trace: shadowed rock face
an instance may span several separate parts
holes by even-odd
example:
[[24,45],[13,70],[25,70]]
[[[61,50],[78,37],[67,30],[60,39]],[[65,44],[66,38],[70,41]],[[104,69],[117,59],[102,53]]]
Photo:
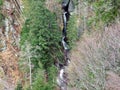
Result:
[[[68,11],[71,12],[73,11],[75,7],[73,1],[72,0],[68,1],[70,0],[63,0],[62,2],[62,6],[63,8],[67,6],[68,4]],[[66,9],[67,9],[67,8],[66,7]]]
[[62,3],[62,5],[66,6],[68,4],[69,0],[63,0]]

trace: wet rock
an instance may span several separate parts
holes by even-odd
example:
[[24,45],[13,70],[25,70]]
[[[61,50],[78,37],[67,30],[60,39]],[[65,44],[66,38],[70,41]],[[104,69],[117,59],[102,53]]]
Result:
[[60,90],[67,90],[67,82],[66,78],[65,69],[61,69],[59,72],[59,74],[57,78],[57,83],[60,88]]
[[62,43],[65,50],[69,50],[69,48],[67,44],[64,39],[66,38],[64,36],[62,39]]
[[63,6],[66,6],[68,4],[69,0],[63,0],[62,3]]
[[72,0],[70,0],[70,3],[69,2],[69,0],[63,0],[62,3],[63,8],[65,5],[66,7],[68,3],[69,3],[68,7],[68,11],[71,12],[74,10],[75,6]]

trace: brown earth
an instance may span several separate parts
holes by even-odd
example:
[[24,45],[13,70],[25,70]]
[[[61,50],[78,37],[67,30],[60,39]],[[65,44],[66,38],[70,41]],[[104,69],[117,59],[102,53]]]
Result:
[[0,58],[1,56],[0,61],[0,65],[3,69],[5,74],[8,79],[8,81],[12,84],[16,84],[17,82],[20,78],[20,73],[18,67],[18,56],[17,55],[18,51],[13,48],[13,46],[12,46],[8,44],[7,43],[8,46],[6,51],[5,49],[5,51],[0,53]]

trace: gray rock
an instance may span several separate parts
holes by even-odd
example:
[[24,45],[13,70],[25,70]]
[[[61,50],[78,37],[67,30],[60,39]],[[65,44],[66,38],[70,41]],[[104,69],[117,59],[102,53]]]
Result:
[[61,4],[66,6],[67,5],[69,0],[64,0],[61,2],[63,3]]
[[71,0],[69,6],[68,10],[70,11],[68,12],[73,12],[75,8],[75,6],[72,0]]
[[[75,6],[72,0],[70,0],[69,7],[68,8],[69,12],[72,12],[74,10]],[[66,6],[68,4],[69,0],[63,0],[62,3],[63,6]]]

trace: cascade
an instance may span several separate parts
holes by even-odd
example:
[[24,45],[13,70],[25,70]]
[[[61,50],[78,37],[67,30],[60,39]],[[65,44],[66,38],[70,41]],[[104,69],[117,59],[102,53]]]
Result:
[[67,23],[70,17],[69,5],[71,0],[69,0],[66,5],[63,1],[62,5],[63,15],[62,13],[63,24],[62,37],[62,41],[61,39],[62,44],[64,51],[63,49],[64,55],[64,62],[62,66],[60,63],[58,63],[59,73],[57,77],[57,83],[60,88],[60,90],[67,90],[67,82],[68,78],[67,80],[67,75],[65,71],[65,69],[68,65],[70,62],[69,55],[68,57],[69,52],[69,48],[67,36]]

